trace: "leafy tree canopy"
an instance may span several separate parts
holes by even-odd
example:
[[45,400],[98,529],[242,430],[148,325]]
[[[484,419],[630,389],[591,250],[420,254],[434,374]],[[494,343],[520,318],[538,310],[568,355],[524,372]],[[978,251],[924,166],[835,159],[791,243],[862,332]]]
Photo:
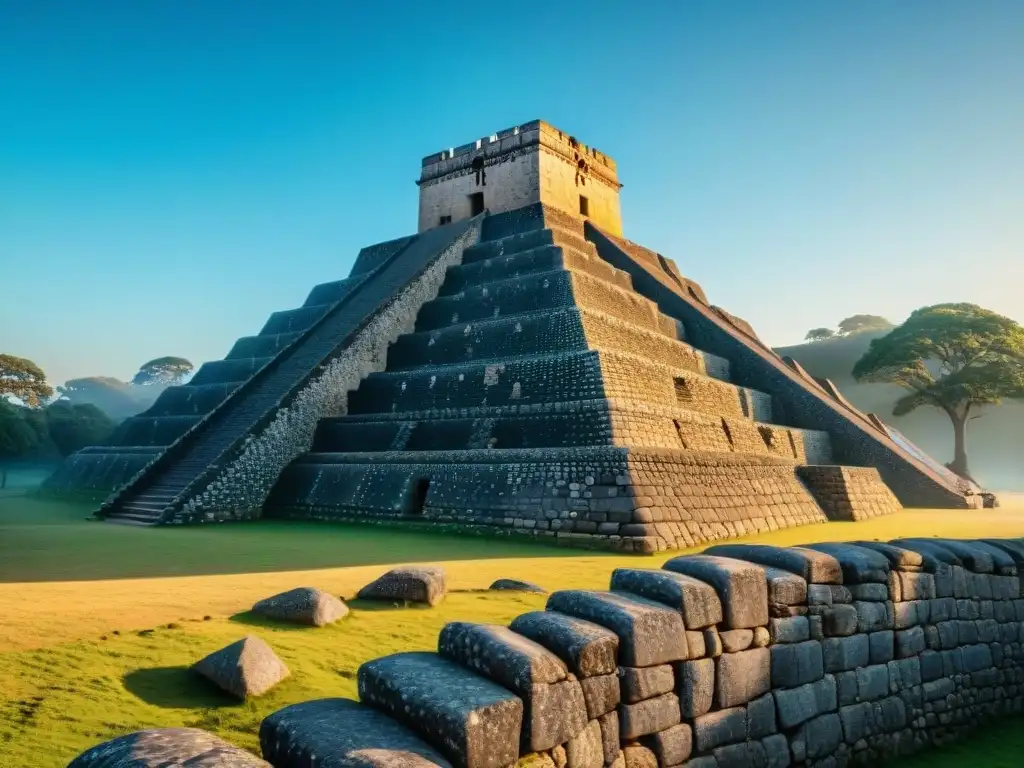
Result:
[[832,338],[836,335],[834,331],[828,328],[823,327],[809,330],[804,339],[811,342],[824,340]]
[[861,381],[893,383],[909,390],[896,404],[892,414],[902,416],[922,406],[936,407],[947,413],[954,425],[954,459],[949,468],[969,479],[966,449],[966,426],[972,410],[981,406],[998,404],[1005,398],[1024,398],[1024,328],[1014,321],[973,304],[941,304],[918,309],[903,324],[881,338],[872,340],[869,349],[854,367],[853,376]]
[[65,401],[59,401],[46,408],[46,423],[49,436],[63,457],[67,456],[86,446],[102,444],[109,438],[116,425],[115,421],[94,405],[88,403],[76,404]]
[[131,383],[138,386],[146,386],[155,385],[170,386],[180,384],[194,368],[193,364],[188,360],[180,357],[167,356],[154,359],[141,366]]
[[867,331],[888,330],[894,327],[892,323],[884,317],[866,314],[859,314],[844,319],[838,325],[839,334],[844,335],[851,335]]
[[0,397],[14,397],[31,407],[37,407],[44,401],[53,395],[53,388],[47,384],[44,372],[33,362],[27,359],[5,354],[0,354]]

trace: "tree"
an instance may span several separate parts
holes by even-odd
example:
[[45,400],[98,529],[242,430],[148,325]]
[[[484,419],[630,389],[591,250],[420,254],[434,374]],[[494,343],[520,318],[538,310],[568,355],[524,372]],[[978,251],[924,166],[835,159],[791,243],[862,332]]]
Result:
[[894,405],[893,415],[902,416],[922,406],[936,407],[948,415],[954,427],[954,459],[948,466],[960,476],[970,480],[966,438],[968,421],[980,415],[971,413],[985,406],[998,404],[1005,398],[1024,398],[1024,328],[1012,320],[972,304],[941,304],[918,309],[903,324],[881,338],[872,340],[868,350],[854,367],[853,376],[860,381],[894,383],[909,391]]
[[41,441],[42,435],[33,420],[27,417],[31,414],[30,409],[0,400],[0,489],[5,488],[7,483],[7,461],[21,458],[37,447]]
[[847,318],[841,321],[838,325],[839,334],[846,336],[868,331],[890,330],[894,327],[892,323],[884,317],[865,314],[859,314]]
[[141,366],[131,383],[137,386],[149,386],[153,385],[170,386],[181,384],[194,367],[189,360],[180,357],[167,356],[152,360]]
[[128,384],[113,377],[85,377],[69,380],[58,388],[62,401],[74,404],[92,404],[115,420],[121,420],[139,413],[148,407],[147,398],[139,397],[143,390],[133,388]]
[[46,421],[48,434],[62,456],[67,456],[86,446],[102,444],[108,439],[117,423],[93,404],[75,404],[65,401],[59,401],[46,408]]
[[5,354],[0,354],[0,397],[14,397],[30,407],[38,407],[42,402],[53,395],[53,388],[47,384],[44,372],[33,362],[27,359]]
[[809,330],[805,337],[805,341],[813,342],[825,340],[832,338],[836,335],[835,332],[828,328],[822,327]]

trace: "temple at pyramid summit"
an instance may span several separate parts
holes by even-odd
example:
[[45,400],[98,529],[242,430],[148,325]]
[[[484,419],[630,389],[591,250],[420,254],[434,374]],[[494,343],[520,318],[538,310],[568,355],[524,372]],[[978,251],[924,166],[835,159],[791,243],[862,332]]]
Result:
[[109,443],[77,452],[46,482],[45,490],[104,499],[97,514],[106,520],[144,524],[189,524],[265,518],[416,521],[459,530],[488,530],[589,547],[650,552],[829,519],[856,520],[908,507],[982,507],[987,496],[945,469],[877,417],[857,411],[828,380],[818,380],[762,343],[749,324],[717,306],[671,259],[623,238],[618,170],[612,158],[542,121],[533,121],[424,158],[419,179],[419,232],[363,248],[348,277],[314,287],[301,307],[272,313],[258,334],[239,339],[223,360],[203,364],[189,383],[167,389],[149,410],[124,422]]

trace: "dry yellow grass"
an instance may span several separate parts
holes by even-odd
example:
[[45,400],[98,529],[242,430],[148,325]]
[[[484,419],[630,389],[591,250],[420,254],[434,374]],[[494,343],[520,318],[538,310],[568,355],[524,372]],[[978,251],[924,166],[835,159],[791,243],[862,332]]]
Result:
[[[389,567],[377,565],[297,571],[137,579],[0,584],[0,614],[5,618],[0,630],[0,651],[44,647],[119,630],[141,629],[177,620],[228,616],[248,608],[256,600],[274,592],[301,585],[312,585],[346,597]],[[908,510],[899,514],[858,523],[833,523],[782,530],[742,540],[785,545],[811,542],[862,539],[886,540],[902,536],[977,537],[1024,537],[1024,508],[959,512],[944,510]],[[617,567],[656,567],[678,552],[650,557],[576,554],[569,550],[561,557],[551,557],[547,550],[542,557],[452,561],[443,562],[454,590],[483,589],[498,577],[525,578],[549,588],[606,587],[611,571]]]

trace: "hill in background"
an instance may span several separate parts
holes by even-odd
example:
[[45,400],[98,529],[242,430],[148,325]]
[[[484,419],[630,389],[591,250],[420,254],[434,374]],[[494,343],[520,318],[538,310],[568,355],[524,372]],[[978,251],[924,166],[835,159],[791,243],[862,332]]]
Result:
[[[871,340],[880,337],[884,332],[867,332],[851,336],[775,349],[780,355],[789,356],[798,362],[813,376],[831,379],[851,403],[864,412],[872,412],[897,429],[939,461],[945,463],[951,460],[953,449],[953,432],[951,422],[945,414],[933,408],[922,408],[904,417],[893,417],[892,412],[894,404],[905,391],[893,385],[857,383],[852,376],[852,368],[867,349]],[[968,451],[972,473],[981,485],[992,490],[1024,491],[1024,403],[1014,402],[982,410],[982,417],[971,422],[968,433]]]

